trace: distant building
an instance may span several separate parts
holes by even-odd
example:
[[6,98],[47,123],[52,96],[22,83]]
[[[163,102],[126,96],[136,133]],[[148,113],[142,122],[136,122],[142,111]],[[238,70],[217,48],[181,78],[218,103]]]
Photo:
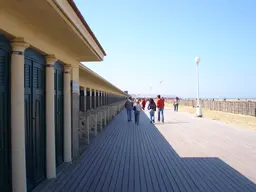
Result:
[[128,91],[124,91],[124,93],[128,94]]

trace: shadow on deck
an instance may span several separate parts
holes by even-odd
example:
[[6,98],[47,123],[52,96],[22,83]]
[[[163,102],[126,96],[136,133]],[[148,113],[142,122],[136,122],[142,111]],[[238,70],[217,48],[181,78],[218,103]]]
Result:
[[128,123],[126,119],[126,114],[123,110],[105,129],[102,133],[97,136],[78,160],[63,170],[56,179],[49,181],[35,191],[63,191],[71,192],[76,191],[91,192],[96,191],[101,192],[105,191],[114,192],[124,192],[128,191],[133,192],[149,192],[153,191],[157,192],[161,191],[174,192],[184,191],[201,192],[256,192],[256,185],[224,162],[218,158],[181,158],[172,147],[165,139],[154,125],[150,123],[147,117],[143,112],[141,115],[141,122],[138,127],[132,122]]

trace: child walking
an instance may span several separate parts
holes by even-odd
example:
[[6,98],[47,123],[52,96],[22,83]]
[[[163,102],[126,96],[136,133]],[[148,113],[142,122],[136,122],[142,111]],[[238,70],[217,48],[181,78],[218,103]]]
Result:
[[142,109],[141,105],[140,104],[139,99],[136,99],[136,103],[135,101],[133,109],[134,110],[135,124],[139,125],[139,122],[140,112]]

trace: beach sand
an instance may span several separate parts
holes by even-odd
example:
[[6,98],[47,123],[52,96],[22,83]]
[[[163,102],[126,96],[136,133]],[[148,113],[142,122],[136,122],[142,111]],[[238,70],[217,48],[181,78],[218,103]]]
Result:
[[[219,111],[215,111],[207,109],[203,109],[203,116],[204,118],[208,118],[213,120],[220,121],[225,123],[234,125],[238,127],[251,129],[252,130],[256,131],[256,117],[248,116],[237,114],[228,113]],[[196,108],[189,107],[183,106],[179,106],[179,111],[183,112],[187,112],[193,114],[195,114],[196,110]],[[173,108],[172,104],[166,104],[168,108]]]

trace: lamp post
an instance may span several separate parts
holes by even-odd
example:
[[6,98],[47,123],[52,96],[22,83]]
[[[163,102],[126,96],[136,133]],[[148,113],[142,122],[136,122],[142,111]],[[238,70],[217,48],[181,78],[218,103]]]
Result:
[[197,117],[202,117],[202,106],[200,105],[199,94],[199,74],[198,65],[200,61],[200,57],[195,57],[196,66],[197,76],[197,104],[196,113]]

